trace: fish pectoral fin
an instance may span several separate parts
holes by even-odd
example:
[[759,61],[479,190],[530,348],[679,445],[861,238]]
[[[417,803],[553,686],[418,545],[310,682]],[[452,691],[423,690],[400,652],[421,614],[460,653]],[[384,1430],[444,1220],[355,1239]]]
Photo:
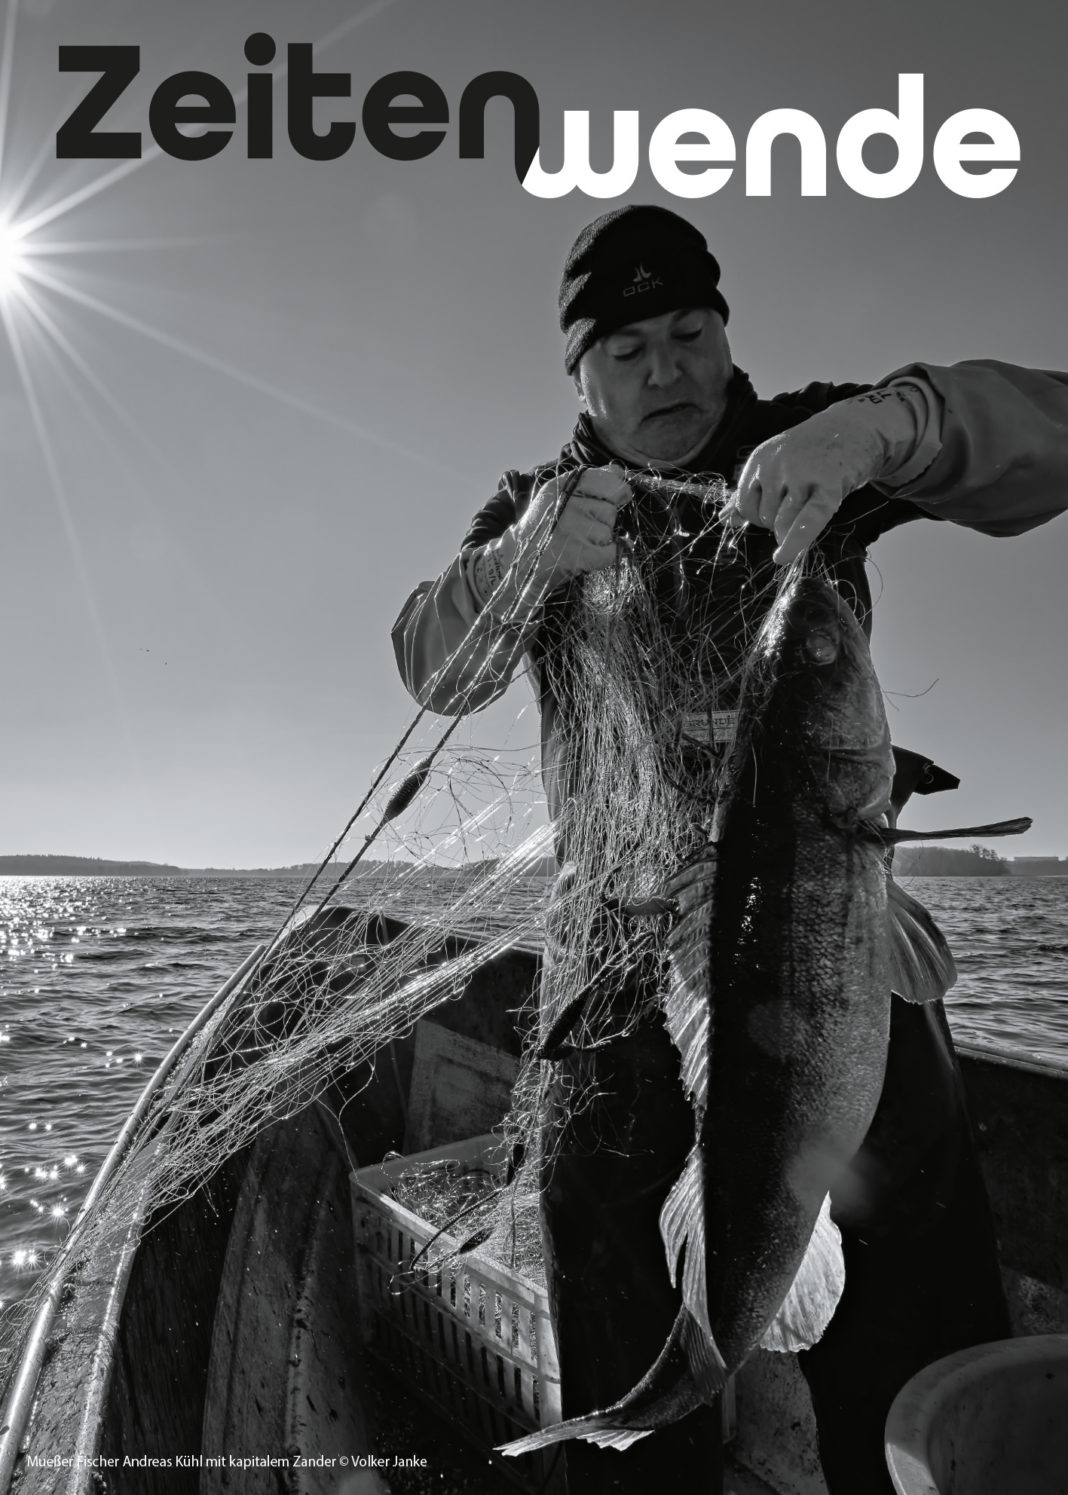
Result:
[[706,884],[715,867],[717,846],[715,842],[707,841],[687,858],[667,880],[663,895],[681,902],[703,901],[706,893]]
[[877,838],[886,844],[897,844],[908,841],[937,840],[981,835],[994,836],[1023,834],[1032,827],[1032,817],[1019,817],[988,824],[955,828],[946,828],[930,831],[917,831],[906,829],[876,828]]
[[586,984],[577,994],[568,1001],[539,1042],[534,1057],[539,1060],[553,1060],[559,1057],[561,1051],[569,1051],[572,1045],[565,1045],[564,1040],[577,1022],[587,1004],[599,988],[599,981],[595,980]]
[[759,1342],[761,1348],[778,1352],[793,1352],[809,1348],[818,1342],[830,1321],[844,1288],[845,1270],[840,1233],[830,1216],[830,1195],[824,1200],[803,1259],[784,1301]]
[[611,912],[627,918],[638,919],[669,916],[675,919],[687,910],[685,906],[703,898],[709,870],[709,860],[714,854],[714,845],[708,842],[702,849],[690,857],[671,877],[661,891],[633,899],[621,899],[608,897],[603,900],[605,908]]
[[942,998],[957,979],[957,971],[953,957],[945,938],[928,911],[890,878],[888,884],[890,986],[907,1001],[922,1004]]
[[607,1408],[542,1429],[523,1438],[498,1446],[497,1451],[508,1456],[518,1456],[578,1437],[599,1446],[623,1449],[649,1432],[679,1420],[703,1403],[712,1403],[727,1381],[726,1367],[712,1337],[706,1334],[683,1306],[679,1311],[670,1333],[654,1365],[628,1394]]

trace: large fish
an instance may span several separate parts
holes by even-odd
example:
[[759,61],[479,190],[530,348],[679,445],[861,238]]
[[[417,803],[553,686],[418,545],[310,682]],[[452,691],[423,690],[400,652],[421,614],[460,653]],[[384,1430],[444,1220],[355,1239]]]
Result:
[[869,1128],[884,1078],[891,994],[903,949],[928,949],[910,976],[913,996],[939,996],[952,977],[951,960],[924,911],[905,897],[900,910],[915,927],[903,938],[890,907],[879,822],[888,808],[894,766],[882,697],[863,631],[832,585],[798,573],[788,580],[764,622],[746,667],[734,746],[717,803],[710,844],[673,882],[677,914],[669,942],[671,976],[664,1015],[682,1060],[682,1080],[695,1108],[696,1137],[687,1165],[663,1206],[661,1225],[669,1266],[681,1286],[682,1306],[662,1354],[638,1386],[614,1405],[541,1431],[504,1448],[517,1454],[574,1436],[619,1447],[711,1400],[757,1345],[793,1350],[816,1342],[833,1313],[844,1283],[840,1240],[829,1214],[829,1191],[842,1177]]

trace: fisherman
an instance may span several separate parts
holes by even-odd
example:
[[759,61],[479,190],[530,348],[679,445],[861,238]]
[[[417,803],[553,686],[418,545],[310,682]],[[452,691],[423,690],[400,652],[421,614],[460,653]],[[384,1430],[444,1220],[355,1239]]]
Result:
[[[871,386],[816,383],[766,401],[732,360],[719,267],[697,227],[660,206],[625,206],[583,228],[567,257],[558,299],[566,369],[584,409],[558,459],[527,471],[509,471],[471,524],[455,559],[405,603],[392,634],[401,674],[416,700],[445,715],[478,710],[503,692],[521,660],[526,658],[541,708],[543,774],[551,815],[559,831],[567,797],[566,731],[553,662],[569,582],[617,565],[623,519],[651,544],[675,530],[695,537],[676,558],[682,579],[664,605],[676,635],[714,615],[718,654],[732,675],[752,634],[737,568],[714,569],[703,541],[700,503],[680,482],[668,525],[640,481],[641,473],[721,475],[734,487],[727,514],[751,556],[783,566],[812,546],[869,633],[872,603],[863,565],[870,544],[893,527],[926,518],[948,520],[991,535],[1020,534],[1061,512],[1068,489],[1068,377],[992,362],[907,366]],[[847,1262],[845,1293],[822,1340],[800,1356],[816,1416],[823,1467],[830,1495],[891,1495],[881,1439],[889,1403],[909,1376],[944,1353],[1009,1334],[990,1217],[969,1131],[961,1080],[940,1001],[921,1006],[894,997],[884,1094],[848,1186],[831,1196]],[[565,1418],[605,1406],[631,1390],[663,1347],[680,1302],[666,1272],[657,1216],[693,1141],[693,1121],[679,1081],[678,1056],[648,1003],[631,1001],[637,1016],[618,1041],[567,1061],[599,1101],[568,1119],[544,1181],[542,1237],[560,1354]],[[619,1452],[574,1442],[566,1447],[571,1492],[644,1491],[666,1478],[679,1490],[719,1489],[721,1458],[716,1412],[704,1408]],[[893,798],[955,782],[920,756],[901,754]]]

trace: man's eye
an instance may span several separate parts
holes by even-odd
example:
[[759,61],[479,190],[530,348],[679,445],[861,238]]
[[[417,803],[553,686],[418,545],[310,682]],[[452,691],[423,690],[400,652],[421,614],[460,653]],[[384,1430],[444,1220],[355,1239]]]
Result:
[[676,331],[674,335],[676,339],[683,342],[690,343],[697,341],[702,335],[703,328],[698,328],[694,329],[680,329]]
[[616,361],[632,361],[638,357],[640,350],[638,347],[621,349],[617,351],[613,351],[612,356]]

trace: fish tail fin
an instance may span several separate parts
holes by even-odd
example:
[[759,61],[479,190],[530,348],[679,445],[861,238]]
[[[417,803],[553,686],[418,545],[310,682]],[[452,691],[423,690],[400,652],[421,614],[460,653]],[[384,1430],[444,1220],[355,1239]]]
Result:
[[627,1395],[603,1410],[556,1424],[498,1447],[497,1451],[508,1456],[524,1455],[574,1438],[621,1450],[656,1429],[678,1420],[701,1404],[713,1401],[727,1381],[726,1366],[713,1339],[702,1330],[685,1307],[680,1309],[664,1347],[651,1369]]
[[574,1439],[579,1439],[603,1448],[614,1448],[621,1452],[652,1432],[652,1428],[632,1429],[612,1426],[608,1420],[608,1412],[592,1414],[588,1417],[571,1419],[496,1447],[495,1451],[507,1457],[520,1457]]
[[704,1329],[684,1306],[681,1310],[675,1324],[681,1324],[680,1335],[682,1350],[686,1357],[689,1373],[700,1402],[710,1403],[724,1390],[728,1377],[727,1367],[713,1335]]
[[845,1271],[840,1232],[830,1216],[830,1195],[824,1200],[803,1259],[787,1295],[759,1342],[762,1349],[783,1352],[793,1352],[809,1348],[821,1338],[836,1308],[844,1287]]

